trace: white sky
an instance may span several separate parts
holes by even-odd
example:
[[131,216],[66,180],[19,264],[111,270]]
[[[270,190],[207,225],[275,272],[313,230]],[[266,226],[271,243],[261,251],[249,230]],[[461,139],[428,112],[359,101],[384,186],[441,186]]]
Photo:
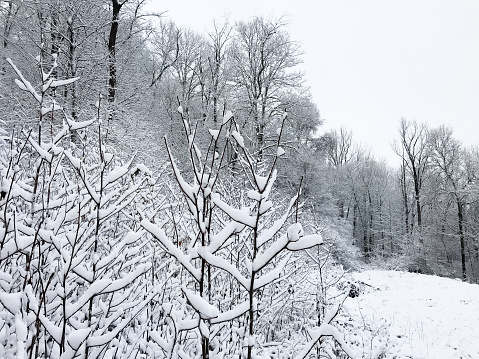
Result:
[[355,141],[370,146],[377,157],[387,159],[392,166],[399,162],[390,145],[397,136],[400,117],[428,123],[432,128],[444,124],[452,127],[456,137],[468,146],[479,144],[479,0],[294,0],[249,0],[231,1],[209,0],[173,0],[167,1],[151,0],[152,5],[159,11],[169,11],[166,15],[177,24],[204,33],[211,28],[213,19],[222,20],[228,13],[231,22],[248,19],[260,15],[270,19],[285,15],[289,22],[288,28],[293,40],[300,42],[305,53],[303,69],[306,73],[307,84],[325,122],[324,129],[338,128],[343,125],[352,131]]

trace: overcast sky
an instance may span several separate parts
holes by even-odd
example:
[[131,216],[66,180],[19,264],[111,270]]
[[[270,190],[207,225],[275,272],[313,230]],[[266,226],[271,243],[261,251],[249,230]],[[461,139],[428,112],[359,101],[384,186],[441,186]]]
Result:
[[286,17],[292,39],[301,43],[307,84],[325,122],[324,129],[337,128],[343,125],[352,131],[354,140],[370,147],[378,158],[385,158],[393,166],[399,160],[389,146],[397,136],[400,117],[427,123],[432,127],[444,124],[452,127],[456,137],[468,146],[479,144],[479,0],[314,0],[249,0],[231,1],[209,0],[177,0],[163,1],[151,0],[158,11],[168,11],[165,15],[179,25],[204,33],[210,29],[213,19],[220,20],[228,15],[231,22],[249,19],[255,15],[270,18]]

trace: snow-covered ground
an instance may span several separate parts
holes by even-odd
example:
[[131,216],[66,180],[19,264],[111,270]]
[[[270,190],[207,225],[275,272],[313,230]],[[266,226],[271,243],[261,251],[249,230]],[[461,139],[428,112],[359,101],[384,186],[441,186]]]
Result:
[[465,358],[479,358],[479,285],[469,284],[456,280],[427,275],[392,271],[367,271],[352,274],[352,281],[360,284],[361,292],[357,298],[348,298],[345,303],[345,314],[351,317],[354,324],[345,326],[347,337],[360,358],[427,358],[442,359]]

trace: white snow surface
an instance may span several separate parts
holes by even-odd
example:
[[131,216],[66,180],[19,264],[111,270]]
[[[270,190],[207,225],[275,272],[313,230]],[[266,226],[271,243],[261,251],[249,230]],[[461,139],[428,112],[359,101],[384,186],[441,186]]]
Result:
[[347,298],[344,304],[344,311],[360,326],[369,326],[373,335],[367,342],[360,343],[365,339],[351,332],[346,335],[347,341],[356,340],[356,351],[359,358],[401,358],[428,359],[479,358],[479,285],[465,283],[459,280],[443,278],[435,276],[395,271],[383,271],[375,270],[352,274],[353,283],[360,284],[362,291],[357,298]]

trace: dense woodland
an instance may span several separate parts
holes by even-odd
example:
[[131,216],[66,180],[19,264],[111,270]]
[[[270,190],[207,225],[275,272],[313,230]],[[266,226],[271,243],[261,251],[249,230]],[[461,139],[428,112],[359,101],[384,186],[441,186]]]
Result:
[[12,0],[0,2],[1,61],[0,68],[0,358],[166,358],[347,357],[353,343],[344,341],[339,305],[351,291],[341,280],[341,272],[372,266],[441,275],[478,283],[479,279],[479,149],[463,147],[449,127],[431,128],[419,122],[399,118],[397,137],[392,140],[398,164],[386,164],[344,128],[324,134],[320,112],[304,84],[306,74],[300,73],[301,47],[288,33],[288,24],[281,19],[253,18],[246,22],[231,23],[226,20],[213,23],[207,33],[196,33],[146,9],[144,0]]

